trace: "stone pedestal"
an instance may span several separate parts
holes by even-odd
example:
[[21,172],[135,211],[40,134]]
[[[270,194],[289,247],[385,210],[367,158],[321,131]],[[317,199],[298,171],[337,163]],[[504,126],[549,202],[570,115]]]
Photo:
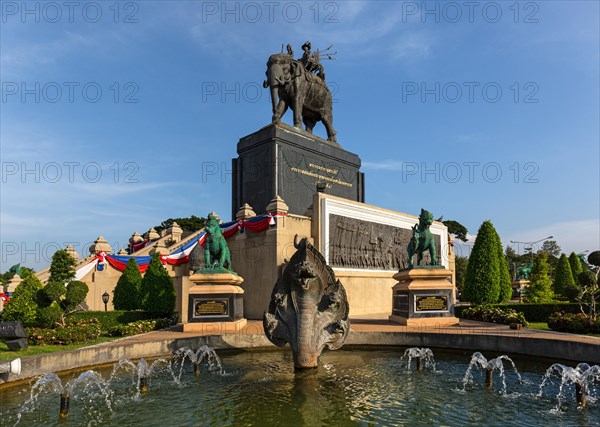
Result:
[[389,318],[390,321],[408,326],[448,326],[458,324],[458,320],[454,315],[454,287],[451,282],[452,272],[445,268],[415,268],[401,270],[392,277],[399,282],[392,288],[393,294],[393,305],[392,314]]
[[238,159],[233,159],[232,196],[232,217],[235,217],[236,209],[246,203],[252,206],[258,215],[265,213],[265,207],[279,195],[289,207],[289,214],[307,215],[313,202],[313,195],[317,190],[317,182],[325,185],[325,193],[360,202],[364,202],[364,175],[359,171],[361,162],[358,156],[343,149],[339,144],[322,139],[305,131],[281,123],[266,126],[254,133],[240,139],[237,145]]
[[244,317],[243,306],[243,295],[244,291],[239,285],[244,281],[242,277],[229,273],[197,273],[190,276],[191,286],[182,292],[182,316],[184,332],[220,333],[225,332],[238,332],[246,325],[247,321]]
[[512,285],[513,293],[512,298],[516,298],[520,302],[525,291],[529,286],[531,281],[522,279],[518,279],[514,281],[513,280]]

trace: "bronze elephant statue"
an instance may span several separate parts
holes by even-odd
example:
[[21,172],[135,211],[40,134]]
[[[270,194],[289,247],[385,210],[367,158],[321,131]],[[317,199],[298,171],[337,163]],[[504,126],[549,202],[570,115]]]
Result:
[[278,123],[289,107],[293,110],[294,118],[294,127],[301,127],[303,122],[307,131],[311,133],[316,123],[320,120],[325,127],[329,141],[336,141],[336,133],[333,128],[332,109],[332,95],[324,81],[319,77],[307,71],[301,62],[294,60],[290,54],[282,53],[271,55],[268,60],[266,73],[267,77],[263,84],[265,88],[270,87],[273,114],[272,123]]

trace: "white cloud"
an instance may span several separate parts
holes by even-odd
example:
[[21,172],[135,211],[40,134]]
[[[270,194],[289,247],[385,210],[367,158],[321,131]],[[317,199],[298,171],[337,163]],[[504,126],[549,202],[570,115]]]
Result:
[[404,163],[405,162],[393,160],[385,160],[377,162],[372,162],[368,161],[362,162],[362,167],[366,170],[374,170],[397,171],[402,171]]

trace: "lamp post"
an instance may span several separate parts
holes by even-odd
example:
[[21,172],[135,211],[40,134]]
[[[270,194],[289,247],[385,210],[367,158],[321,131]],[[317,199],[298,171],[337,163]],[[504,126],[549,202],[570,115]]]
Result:
[[105,308],[105,311],[107,311],[107,305],[109,301],[109,295],[107,291],[105,291],[102,295],[102,300],[104,304]]
[[[530,246],[524,249],[529,251],[531,255],[531,259],[533,262],[533,245],[553,238],[553,236],[552,235],[545,238],[535,241],[531,242],[515,241],[509,241],[514,244],[522,244]],[[519,254],[519,251],[516,252]]]

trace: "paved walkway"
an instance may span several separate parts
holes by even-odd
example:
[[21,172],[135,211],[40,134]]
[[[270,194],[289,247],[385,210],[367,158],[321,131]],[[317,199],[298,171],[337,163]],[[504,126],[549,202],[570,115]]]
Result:
[[[369,333],[385,332],[389,333],[452,334],[462,335],[466,334],[479,335],[489,335],[544,339],[577,342],[600,345],[600,337],[564,333],[525,328],[518,330],[510,329],[508,325],[502,325],[461,319],[458,325],[454,326],[435,327],[429,326],[425,327],[405,326],[393,323],[388,320],[389,313],[375,315],[350,317],[351,331]],[[203,332],[182,332],[182,326],[178,325],[167,330],[156,331],[105,343],[100,345],[122,345],[124,341],[131,343],[139,343],[167,339],[188,338],[213,335],[264,335],[262,321],[249,320],[246,326],[238,332],[221,333],[213,328]]]

